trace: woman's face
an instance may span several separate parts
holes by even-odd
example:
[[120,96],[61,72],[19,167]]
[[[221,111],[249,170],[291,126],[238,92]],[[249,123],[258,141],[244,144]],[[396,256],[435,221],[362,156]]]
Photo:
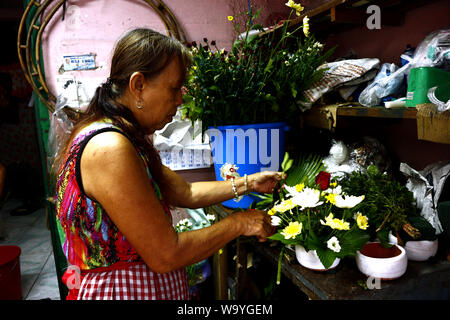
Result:
[[162,129],[167,123],[171,122],[173,117],[177,111],[177,107],[183,103],[181,87],[183,86],[184,79],[180,64],[179,58],[175,56],[157,77],[145,81],[141,92],[142,110],[135,107],[134,112],[136,118],[147,134],[151,134],[156,130]]

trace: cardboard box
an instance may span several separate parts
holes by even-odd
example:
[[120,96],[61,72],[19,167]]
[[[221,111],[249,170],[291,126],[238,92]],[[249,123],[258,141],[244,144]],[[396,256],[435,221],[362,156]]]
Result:
[[437,106],[428,102],[427,104],[421,104],[416,106],[417,112],[417,131],[419,140],[425,140],[439,143],[450,144],[450,110],[442,112],[437,112]]

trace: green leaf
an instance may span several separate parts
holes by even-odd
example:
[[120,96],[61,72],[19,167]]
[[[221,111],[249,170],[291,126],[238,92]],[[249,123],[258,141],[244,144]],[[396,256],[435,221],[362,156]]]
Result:
[[264,70],[264,73],[267,73],[271,70],[273,62],[273,61],[272,57],[267,64]]
[[341,236],[338,237],[340,246],[341,246],[341,251],[336,255],[339,257],[349,256],[355,255],[356,251],[360,250],[369,239],[369,235],[365,231],[360,229],[355,225],[353,228],[346,232]]
[[299,243],[299,241],[295,239],[285,239],[283,235],[282,235],[278,232],[273,235],[267,238],[269,239],[282,242],[282,243],[290,245],[295,245]]
[[336,258],[336,256],[334,252],[328,249],[325,250],[321,249],[316,249],[317,257],[318,255],[319,259],[326,269],[328,269],[332,265]]
[[294,186],[297,184],[304,182],[309,185],[314,184],[316,178],[318,174],[323,168],[322,158],[318,155],[314,155],[310,154],[307,158],[301,157],[298,163],[291,168],[288,173],[288,176],[285,183],[289,186]]
[[437,237],[435,231],[433,227],[426,219],[421,216],[410,216],[412,217],[408,217],[408,219],[411,225],[416,228],[420,231],[421,235],[420,239],[423,240],[428,240],[432,241],[436,239]]

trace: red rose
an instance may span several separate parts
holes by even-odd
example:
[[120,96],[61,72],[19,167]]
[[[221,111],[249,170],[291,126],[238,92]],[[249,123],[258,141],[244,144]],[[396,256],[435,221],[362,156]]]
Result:
[[316,179],[316,185],[320,185],[320,189],[322,190],[326,190],[329,186],[331,174],[325,171],[321,171],[318,175]]

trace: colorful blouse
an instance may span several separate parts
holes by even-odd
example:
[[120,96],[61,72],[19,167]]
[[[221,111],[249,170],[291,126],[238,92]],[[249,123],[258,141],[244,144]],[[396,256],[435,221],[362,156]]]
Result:
[[[71,265],[77,265],[82,271],[102,267],[107,267],[118,262],[133,262],[142,261],[136,251],[112,221],[100,203],[90,199],[84,192],[82,185],[80,173],[80,158],[84,148],[89,140],[95,135],[105,131],[114,131],[122,133],[121,129],[106,121],[101,121],[93,123],[82,129],[73,142],[67,156],[60,169],[57,179],[57,192],[56,207],[57,225],[64,254]],[[160,190],[151,175],[148,165],[144,160],[148,176],[167,214],[171,217],[170,211],[163,201]],[[140,151],[140,156],[144,159]]]
[[[97,134],[107,131],[115,131],[124,134],[119,128],[106,121],[99,121],[89,125],[76,136],[62,165],[57,178],[56,220],[63,250],[70,266],[65,273],[62,279],[69,289],[69,294],[66,299],[91,300],[106,299],[131,300],[185,300],[190,298],[186,270],[183,268],[162,274],[151,271],[133,247],[111,220],[101,204],[91,199],[84,193],[80,172],[80,160],[82,152],[90,139]],[[144,162],[148,176],[159,199],[167,215],[172,219],[170,210],[163,200],[161,193],[149,170],[148,164],[138,148],[136,149]],[[80,278],[82,283],[74,286],[71,280],[73,273],[72,265],[78,267],[81,271]]]

